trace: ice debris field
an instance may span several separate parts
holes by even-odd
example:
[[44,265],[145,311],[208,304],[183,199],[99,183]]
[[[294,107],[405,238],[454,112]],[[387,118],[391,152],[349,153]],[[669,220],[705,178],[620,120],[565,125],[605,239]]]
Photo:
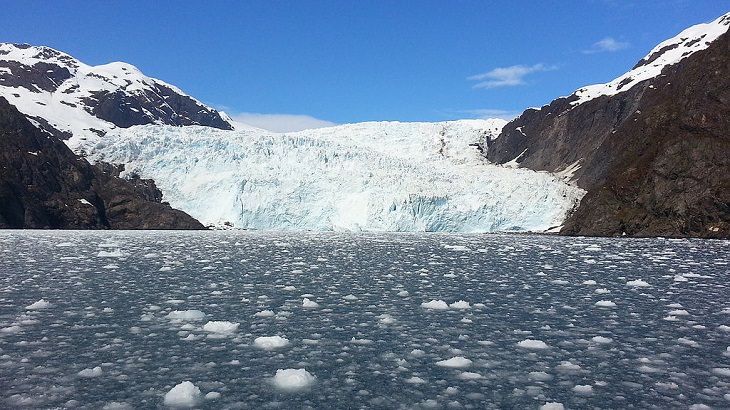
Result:
[[517,235],[409,234],[286,234],[234,232],[1,232],[0,246],[0,408],[112,409],[161,408],[446,408],[461,409],[518,408],[550,409],[575,408],[727,408],[730,404],[730,303],[727,280],[730,269],[730,242],[717,241],[648,239],[596,239]]

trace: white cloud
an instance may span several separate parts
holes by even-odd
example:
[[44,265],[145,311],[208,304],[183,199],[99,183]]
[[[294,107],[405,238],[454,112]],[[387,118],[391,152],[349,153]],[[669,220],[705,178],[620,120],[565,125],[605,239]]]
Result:
[[293,132],[308,129],[327,127],[337,125],[329,121],[323,120],[307,115],[279,114],[273,114],[251,113],[244,112],[230,116],[234,121],[254,127],[263,129],[274,132]]
[[615,39],[611,37],[606,37],[594,43],[589,49],[583,51],[584,54],[592,54],[606,52],[614,52],[625,49],[630,47],[630,43],[626,42],[622,42]]
[[521,114],[521,111],[513,111],[498,109],[473,109],[469,110],[464,110],[463,113],[467,114],[476,118],[483,119],[497,118],[507,120],[511,120],[515,118]]
[[554,66],[549,66],[541,63],[530,66],[517,65],[506,67],[499,67],[487,72],[467,77],[467,80],[478,82],[472,88],[483,88],[488,89],[500,87],[517,86],[525,84],[524,78],[528,75],[533,73],[558,69]]

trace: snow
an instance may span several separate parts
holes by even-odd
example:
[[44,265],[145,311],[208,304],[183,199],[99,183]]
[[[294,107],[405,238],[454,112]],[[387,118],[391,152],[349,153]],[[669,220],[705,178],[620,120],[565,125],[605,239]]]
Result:
[[34,310],[47,309],[53,306],[52,305],[52,304],[44,299],[41,299],[25,307],[26,310]]
[[315,382],[316,377],[310,373],[306,369],[300,368],[302,369],[278,369],[272,381],[273,385],[278,389],[287,392],[296,392],[307,388]]
[[200,400],[201,392],[199,388],[189,381],[184,381],[175,386],[164,395],[164,405],[176,408],[191,408],[196,406]]
[[571,103],[573,107],[602,96],[611,96],[628,90],[645,80],[658,77],[661,73],[664,67],[676,64],[695,53],[705,49],[714,41],[728,30],[730,23],[730,12],[711,22],[693,26],[684,30],[674,37],[662,42],[649,52],[642,62],[654,60],[647,64],[640,64],[635,68],[606,84],[599,84],[583,87],[574,93],[578,98]]
[[449,359],[436,362],[436,366],[451,368],[460,368],[458,369],[470,367],[473,361],[462,356],[456,356]]
[[226,131],[203,127],[179,127],[148,125],[114,130],[85,147],[91,160],[127,164],[123,176],[134,174],[154,179],[172,206],[187,212],[206,225],[262,230],[369,231],[436,231],[459,232],[540,231],[559,225],[585,192],[551,174],[523,169],[510,169],[487,162],[473,145],[483,141],[486,133],[497,132],[505,122],[496,120],[463,120],[439,123],[370,122],[281,134],[258,130]]
[[272,350],[284,347],[289,344],[289,340],[286,338],[276,335],[278,336],[258,337],[254,340],[254,346],[261,349],[266,350]]
[[517,343],[518,346],[525,349],[534,350],[542,350],[550,348],[546,343],[540,340],[532,339],[526,339]]

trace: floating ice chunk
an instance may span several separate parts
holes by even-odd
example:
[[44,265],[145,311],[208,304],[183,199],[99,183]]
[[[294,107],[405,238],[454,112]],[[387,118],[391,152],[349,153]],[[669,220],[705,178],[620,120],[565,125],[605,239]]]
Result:
[[271,317],[275,316],[275,313],[273,311],[269,310],[262,310],[264,311],[260,311],[254,314],[255,317],[264,318]]
[[607,300],[601,300],[597,302],[596,301],[595,306],[602,307],[610,308],[618,306],[613,301]]
[[306,388],[312,385],[315,381],[316,377],[304,369],[278,369],[272,381],[273,385],[280,390],[288,392],[295,392]]
[[44,299],[41,299],[25,307],[26,310],[37,310],[51,308],[52,304]]
[[108,403],[102,407],[102,410],[134,410],[134,408],[131,404],[124,402],[119,402],[113,401]]
[[272,350],[284,347],[289,344],[289,340],[286,338],[277,335],[273,336],[257,337],[254,341],[254,346],[261,349],[266,350]]
[[472,250],[468,247],[463,245],[443,245],[445,249],[447,249],[453,251],[470,251]]
[[295,291],[297,287],[290,285],[283,287],[283,290],[288,291]]
[[600,336],[595,336],[591,339],[594,343],[603,344],[608,344],[612,342],[613,341],[611,338]]
[[371,344],[374,342],[372,340],[363,338],[364,339],[357,339],[354,337],[352,337],[350,341],[350,343],[361,345],[366,345]]
[[611,293],[611,291],[605,288],[599,288],[594,290],[594,292],[597,294],[604,294]]
[[526,339],[517,343],[518,346],[525,349],[536,350],[548,349],[549,347],[546,343],[540,340],[530,339]]
[[668,315],[673,316],[688,316],[689,314],[690,313],[686,310],[680,309],[676,309],[669,312],[668,311]]
[[458,301],[450,304],[449,307],[453,309],[461,309],[459,310],[466,309],[470,309],[471,307],[469,303],[463,300]]
[[171,320],[188,321],[196,321],[205,319],[205,314],[199,310],[188,310],[180,311],[176,310],[170,312],[166,317]]
[[572,390],[578,395],[586,396],[591,395],[593,394],[593,390],[591,385],[575,385]]
[[180,408],[191,408],[197,405],[200,399],[201,393],[199,388],[189,381],[185,381],[175,386],[164,395],[164,404],[168,406]]
[[699,343],[693,340],[687,338],[681,337],[677,340],[677,341],[682,344],[687,345],[691,347],[698,347],[700,346]]
[[405,297],[409,296],[409,292],[406,290],[402,290],[398,292],[397,295],[401,297]]
[[545,372],[541,371],[539,371],[529,372],[528,377],[529,379],[535,381],[548,381],[552,379],[554,377],[549,374]]
[[82,370],[78,372],[78,376],[86,378],[91,378],[100,376],[103,372],[102,368],[99,366],[97,366],[93,368],[87,368]]
[[386,314],[378,315],[379,323],[387,325],[392,324],[396,322],[396,319],[391,316],[392,315]]
[[213,391],[211,391],[205,395],[205,399],[209,400],[213,400],[217,399],[221,397],[221,393]]
[[[416,357],[421,357],[425,356],[426,352],[420,349],[413,349],[410,353],[411,356]],[[730,347],[729,348],[730,350]]]
[[688,280],[685,276],[681,275],[675,275],[673,279],[676,282],[688,282]]
[[627,286],[638,287],[650,287],[651,285],[645,281],[640,279],[635,279],[637,280],[632,280],[627,282],[626,284]]
[[11,326],[0,328],[0,333],[6,334],[10,334],[19,333],[22,329],[22,327],[18,325],[11,325]]
[[449,307],[447,303],[445,301],[441,300],[430,300],[432,301],[422,303],[421,306],[422,307],[426,309],[437,310],[447,310]]
[[127,256],[129,255],[121,250],[117,249],[118,250],[108,251],[99,251],[97,255],[99,257],[118,257],[116,258],[123,257]]
[[594,280],[586,280],[582,283],[585,285],[595,285],[598,283]]
[[716,375],[726,377],[730,377],[730,368],[712,368],[711,372]]
[[436,366],[451,368],[466,368],[472,365],[472,360],[466,358],[462,356],[456,356],[449,359],[436,362]]
[[474,372],[470,372],[466,371],[468,372],[463,372],[459,374],[458,378],[464,380],[474,380],[481,379],[483,376],[481,374]]
[[352,294],[349,294],[343,297],[344,300],[353,301],[358,300],[358,298]]
[[209,321],[203,326],[203,330],[208,332],[217,334],[226,335],[234,333],[238,328],[240,324],[228,321]]
[[411,384],[424,384],[427,382],[422,378],[417,376],[413,376],[405,380],[405,382]]
[[547,403],[541,406],[540,406],[539,410],[564,410],[565,408],[563,404],[559,402],[547,402]]
[[302,305],[302,307],[307,308],[318,308],[319,306],[320,305],[316,302],[311,300],[310,299],[305,297],[303,300]]

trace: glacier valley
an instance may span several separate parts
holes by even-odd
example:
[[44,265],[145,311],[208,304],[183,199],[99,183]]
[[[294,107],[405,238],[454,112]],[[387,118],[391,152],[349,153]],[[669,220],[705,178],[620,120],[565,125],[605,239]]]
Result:
[[567,177],[491,164],[483,158],[479,148],[497,136],[505,122],[497,119],[424,123],[377,122],[353,124],[281,134],[243,126],[233,131],[196,126],[182,127],[148,125],[114,129],[101,137],[89,140],[81,148],[90,159],[125,164],[125,174],[154,179],[172,206],[185,211],[206,225],[261,230],[481,232],[512,231],[544,231],[559,225],[584,194],[582,190],[568,183]]

